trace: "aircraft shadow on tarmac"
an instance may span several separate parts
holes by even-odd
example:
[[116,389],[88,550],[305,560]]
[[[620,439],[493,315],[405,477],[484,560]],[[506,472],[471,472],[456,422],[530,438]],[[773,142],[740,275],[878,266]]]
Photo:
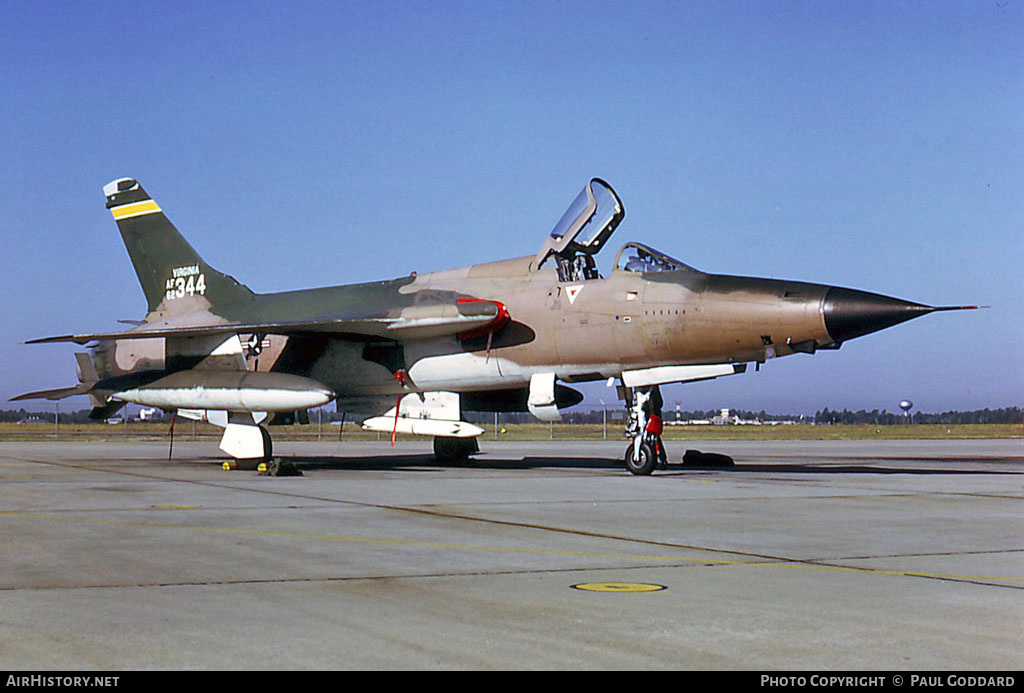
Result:
[[[546,469],[620,469],[628,476],[621,459],[588,457],[543,457],[505,458],[482,455],[459,461],[440,461],[428,454],[406,455],[318,456],[278,456],[274,459],[293,464],[301,471],[336,470],[365,470],[419,472],[438,471],[448,469],[513,470]],[[721,467],[691,466],[675,462],[654,472],[661,475],[711,471],[735,474],[752,473],[796,474],[933,475],[993,475],[1022,474],[1018,471],[985,469],[899,467],[868,464],[802,463],[745,463],[741,461],[732,466]],[[911,461],[917,463],[997,463],[1001,461],[990,458],[946,459],[917,457],[900,460],[884,458],[887,462]]]
[[[946,468],[942,469],[934,469],[903,467],[887,467],[868,465],[838,465],[826,463],[820,465],[808,464],[745,464],[739,463],[734,466],[713,468],[678,465],[673,465],[663,471],[672,472],[703,471],[716,471],[732,473],[831,474],[900,475],[966,475],[1019,474],[1021,472],[993,470],[961,469]],[[918,458],[914,462],[949,462],[949,460],[922,460]]]
[[619,460],[602,458],[562,457],[492,458],[476,456],[466,460],[439,461],[431,455],[393,455],[367,456],[354,457],[280,457],[294,464],[301,470],[357,470],[362,469],[412,471],[426,471],[446,469],[468,469],[517,470],[541,468],[582,469],[616,468],[623,465]]

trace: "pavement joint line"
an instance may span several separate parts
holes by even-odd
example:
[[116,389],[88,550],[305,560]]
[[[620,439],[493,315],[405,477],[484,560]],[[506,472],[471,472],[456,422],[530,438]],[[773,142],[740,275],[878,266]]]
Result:
[[503,570],[479,570],[400,574],[335,576],[220,579],[202,580],[184,580],[172,582],[123,583],[39,586],[14,586],[0,587],[0,592],[41,591],[68,591],[137,588],[209,587],[226,586],[312,583],[331,583],[388,580],[475,577],[495,577],[521,575],[533,575],[645,570],[653,568],[684,568],[697,567],[691,564],[649,566],[645,564],[629,566],[600,566]]
[[[155,480],[199,485],[245,492],[284,496],[341,505],[416,513],[443,518],[471,521],[570,534],[677,549],[742,556],[776,562],[815,566],[822,564],[812,559],[798,559],[789,557],[766,555],[757,553],[656,541],[591,532],[583,530],[554,527],[536,524],[515,522],[475,516],[443,512],[426,507],[385,505],[287,492],[278,489],[244,488],[225,483],[217,482],[176,479],[118,469],[97,469],[88,465],[74,464],[24,458],[7,458],[22,461],[68,468],[85,469]],[[1017,578],[995,578],[995,580],[1017,580]],[[851,570],[869,570],[862,568],[847,568]],[[909,494],[896,494],[905,496]]]
[[[75,513],[82,514],[168,512],[198,511],[203,512],[266,512],[305,510],[318,511],[335,509],[333,505],[295,505],[271,507],[241,506],[206,506],[175,504],[116,508],[77,508],[0,510],[0,516],[7,515],[14,517],[52,513],[51,519],[69,519],[73,521],[77,518],[61,518],[60,515]],[[814,564],[830,561],[848,561],[981,555],[1024,553],[1024,548],[995,548],[989,549],[954,551],[943,551],[826,557],[810,559],[796,559],[785,557],[770,557],[777,561],[801,561]],[[668,547],[709,552],[742,553],[732,550],[670,543],[601,534],[592,536],[612,540],[659,544]],[[431,504],[426,506],[431,515],[464,520],[470,517],[447,514],[435,509],[448,506]],[[583,531],[551,527],[551,531],[572,532]],[[476,518],[483,522],[508,522],[484,518]],[[489,507],[493,505],[514,505],[518,503],[487,503]],[[592,501],[567,501],[566,503],[590,503]],[[559,504],[563,502],[540,502],[537,504]],[[533,525],[529,527],[541,529],[543,525]],[[509,523],[515,526],[525,526],[518,523]],[[414,511],[415,507],[407,507],[408,511]],[[475,506],[482,504],[468,503]]]
[[365,543],[428,548],[457,549],[530,554],[624,559],[726,564],[735,563],[718,559],[659,556],[597,552],[587,552],[516,547],[503,547],[379,538],[287,532],[239,528],[210,527],[91,518],[49,515],[11,511],[0,511],[0,516],[39,520],[51,520],[78,523],[133,527],[151,529],[193,531],[228,534],[317,540],[341,542]]
[[[117,469],[98,469],[89,466],[23,458],[7,458],[28,462],[126,475],[148,479],[200,485],[234,490],[285,496],[322,501],[335,504],[417,513],[438,517],[471,521],[570,534],[677,549],[742,556],[761,560],[762,563],[742,561],[727,561],[716,559],[712,563],[722,565],[754,565],[856,572],[946,580],[1020,589],[1017,585],[1004,583],[1024,582],[1024,578],[993,576],[967,576],[923,573],[915,571],[894,571],[852,566],[842,566],[813,560],[782,557],[732,550],[677,544],[527,523],[522,523],[435,511],[425,508],[366,503],[341,499],[323,498],[306,494],[286,493],[279,490],[246,488],[220,483],[175,479]],[[147,526],[172,529],[216,531],[298,537],[304,536],[225,528],[204,528],[168,525],[164,526],[82,518],[38,517],[47,519]],[[478,547],[424,543],[411,545],[484,550],[534,552],[529,549],[503,549],[499,547]],[[378,540],[354,537],[349,540],[384,543],[402,544],[401,540]],[[656,560],[709,561],[706,559],[690,559],[655,557],[641,557]],[[314,538],[340,540],[336,537],[311,535],[305,538]],[[628,554],[604,554],[605,557],[632,557]],[[554,551],[555,555],[575,555],[570,553]],[[7,511],[0,511],[0,515],[12,515]]]
[[[766,567],[833,572],[849,572],[878,575],[923,578],[1019,589],[1024,589],[1024,578],[995,576],[976,576],[836,565],[831,563],[781,558],[751,561],[595,552],[586,552],[516,547],[502,547],[347,536],[216,527],[203,527],[157,523],[145,523],[92,518],[64,517],[8,511],[0,511],[0,516],[131,527],[244,535],[359,543],[368,543],[419,548],[464,550],[587,558],[604,558],[653,561],[669,563],[703,564],[707,567],[726,566]],[[713,549],[684,547],[689,550],[704,551],[717,551]]]

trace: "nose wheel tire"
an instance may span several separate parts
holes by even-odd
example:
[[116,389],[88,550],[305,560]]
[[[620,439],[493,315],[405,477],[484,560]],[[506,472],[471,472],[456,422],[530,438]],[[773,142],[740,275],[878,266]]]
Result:
[[651,475],[657,465],[657,459],[650,446],[645,443],[640,445],[639,450],[639,454],[635,455],[634,445],[631,443],[627,448],[624,454],[624,461],[627,468],[633,475]]

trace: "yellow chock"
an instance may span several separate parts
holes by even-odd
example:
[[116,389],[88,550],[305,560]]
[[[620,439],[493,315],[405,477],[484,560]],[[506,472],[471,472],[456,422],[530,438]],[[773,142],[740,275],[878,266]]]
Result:
[[261,473],[265,473],[267,470],[267,465],[264,463],[260,463],[257,468],[257,471]]
[[237,467],[237,461],[225,461],[222,466],[223,471],[229,471]]

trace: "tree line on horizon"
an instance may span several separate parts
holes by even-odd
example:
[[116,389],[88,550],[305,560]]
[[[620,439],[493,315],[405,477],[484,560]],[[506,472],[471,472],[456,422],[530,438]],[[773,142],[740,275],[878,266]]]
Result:
[[[769,414],[763,410],[757,412],[740,409],[729,409],[730,416],[736,416],[745,421],[813,423],[819,425],[854,424],[886,425],[917,424],[956,424],[1021,423],[1024,419],[1024,408],[1012,407],[966,411],[949,411],[938,413],[916,412],[907,416],[901,412],[897,413],[877,409],[871,410],[830,409],[826,407],[812,415]],[[17,410],[0,410],[0,422],[40,421],[54,423],[54,411],[27,411],[22,408]],[[602,424],[605,420],[605,411],[601,409],[562,412],[563,423],[576,424]],[[679,420],[710,420],[720,415],[720,409],[708,410],[678,411]],[[498,423],[537,423],[528,412],[503,412],[498,415]],[[90,423],[88,408],[60,413],[61,423]],[[465,412],[463,417],[474,423],[493,425],[495,418],[494,412]],[[617,408],[607,410],[607,423],[622,424],[623,412]],[[341,421],[343,414],[324,410],[322,417],[323,422]],[[665,409],[663,418],[669,422],[676,420],[676,409]],[[361,418],[349,412],[345,419],[346,424],[356,422]],[[165,413],[152,420],[170,422],[171,414]],[[315,422],[317,417],[311,414],[310,421]]]
[[[813,423],[819,425],[854,424],[886,425],[921,424],[955,424],[1020,423],[1024,420],[1024,408],[1014,407],[965,411],[949,411],[938,413],[915,412],[907,416],[902,412],[892,412],[876,409],[869,411],[862,409],[853,412],[847,408],[840,410],[826,407],[813,415],[770,414],[763,410],[757,412],[743,409],[729,409],[730,417],[735,416],[744,421]],[[601,409],[584,412],[563,412],[563,421],[569,423],[602,423],[604,414]],[[709,410],[679,411],[678,420],[711,420],[719,416],[721,409]],[[676,419],[676,410],[665,409],[664,420],[670,422]],[[621,412],[617,411],[616,421],[621,421]],[[530,418],[528,414],[522,414],[526,420]],[[508,415],[502,413],[502,421]],[[609,411],[609,421],[613,420]]]

